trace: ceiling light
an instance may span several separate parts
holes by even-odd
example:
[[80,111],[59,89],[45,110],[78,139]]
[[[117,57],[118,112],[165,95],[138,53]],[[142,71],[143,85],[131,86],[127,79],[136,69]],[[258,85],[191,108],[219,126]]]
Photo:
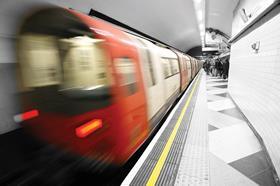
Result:
[[197,12],[197,17],[198,21],[202,21],[203,19],[203,13],[201,9],[200,8]]
[[194,0],[194,3],[198,3],[197,4],[201,3],[202,0]]

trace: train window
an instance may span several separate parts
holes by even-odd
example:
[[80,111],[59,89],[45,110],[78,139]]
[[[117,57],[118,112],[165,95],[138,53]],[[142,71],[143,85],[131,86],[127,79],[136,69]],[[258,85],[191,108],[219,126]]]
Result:
[[91,29],[83,22],[74,15],[68,11],[54,8],[37,11],[31,14],[24,21],[19,30],[17,40],[17,55],[18,67],[17,72],[20,97],[24,100],[23,109],[27,110],[32,106],[44,113],[56,113],[57,115],[72,116],[82,114],[110,106],[113,101],[111,92],[113,80],[110,67],[111,61],[104,48],[104,40],[98,39]]
[[79,95],[87,94],[87,96],[103,95],[108,94],[108,89],[110,86],[110,79],[107,71],[106,64],[106,59],[105,54],[101,46],[103,40],[98,39],[94,39],[87,37],[81,36],[68,39],[61,39],[60,42],[61,47],[63,50],[62,60],[63,72],[63,79],[62,90],[66,93],[71,90],[79,91]]
[[28,88],[39,87],[54,85],[60,84],[61,80],[60,65],[60,60],[59,56],[58,47],[56,44],[56,37],[52,36],[34,35],[25,35],[21,37],[20,48],[22,48],[20,55],[21,58],[24,63],[21,63],[21,67],[23,76],[23,80],[24,88]]
[[144,66],[144,71],[145,71],[148,84],[148,87],[154,86],[156,84],[156,80],[153,67],[152,63],[152,59],[151,54],[149,48],[146,47],[146,45],[141,39],[137,38],[138,41],[144,46],[145,46],[144,51],[145,51]]
[[148,60],[149,74],[149,87],[154,86],[156,83],[155,75],[154,74],[154,70],[153,68],[151,55],[149,49],[146,49],[146,52]]
[[116,58],[114,63],[116,67],[117,73],[121,76],[121,80],[120,85],[126,88],[127,95],[131,95],[137,92],[137,83],[135,73],[136,75],[135,65],[132,59],[125,57],[121,58]]
[[161,60],[163,64],[164,72],[164,77],[167,78],[171,76],[172,74],[170,62],[168,59],[164,58],[161,59]]
[[21,36],[21,40],[20,45],[24,45],[25,49],[20,52],[21,57],[26,62],[22,63],[22,72],[24,80],[24,88],[44,87],[54,85],[59,85],[59,91],[66,96],[73,98],[94,98],[102,96],[109,96],[110,79],[106,67],[106,58],[104,52],[101,47],[102,40],[94,39],[84,36],[80,36],[67,39],[60,39],[56,37],[45,35],[33,34],[31,35]]
[[171,66],[172,71],[172,75],[179,73],[179,69],[178,60],[176,59],[169,59]]

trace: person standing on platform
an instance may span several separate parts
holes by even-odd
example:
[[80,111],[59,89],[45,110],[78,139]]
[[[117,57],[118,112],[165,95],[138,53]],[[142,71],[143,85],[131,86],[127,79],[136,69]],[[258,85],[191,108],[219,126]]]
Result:
[[223,66],[221,60],[219,59],[217,59],[217,68],[216,66],[217,70],[217,76],[222,77],[223,70]]
[[208,58],[204,64],[204,67],[206,68],[204,68],[207,75],[209,75],[210,65],[210,60],[209,62]]
[[228,58],[224,60],[223,65],[223,79],[227,79],[228,78],[229,66],[229,59]]

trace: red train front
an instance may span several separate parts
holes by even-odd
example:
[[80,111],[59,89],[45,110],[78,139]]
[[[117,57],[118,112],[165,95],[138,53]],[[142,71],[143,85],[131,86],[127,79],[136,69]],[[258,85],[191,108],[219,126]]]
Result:
[[20,31],[18,45],[18,52],[19,68],[18,73],[20,81],[19,86],[20,94],[23,107],[22,113],[15,117],[17,121],[22,121],[22,125],[38,137],[65,150],[86,158],[117,165],[121,165],[133,154],[148,135],[147,115],[144,89],[140,70],[139,57],[136,49],[128,36],[121,31],[114,28],[109,24],[71,10],[51,8],[37,11],[25,19]]

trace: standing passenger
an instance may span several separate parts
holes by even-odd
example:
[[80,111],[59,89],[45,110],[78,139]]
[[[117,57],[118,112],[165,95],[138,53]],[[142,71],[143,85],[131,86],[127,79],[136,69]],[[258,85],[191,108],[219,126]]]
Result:
[[218,62],[217,67],[217,76],[222,77],[223,67],[222,63],[220,59],[217,59],[217,64]]
[[229,64],[229,59],[228,58],[224,60],[223,65],[223,79],[227,79],[228,78]]

